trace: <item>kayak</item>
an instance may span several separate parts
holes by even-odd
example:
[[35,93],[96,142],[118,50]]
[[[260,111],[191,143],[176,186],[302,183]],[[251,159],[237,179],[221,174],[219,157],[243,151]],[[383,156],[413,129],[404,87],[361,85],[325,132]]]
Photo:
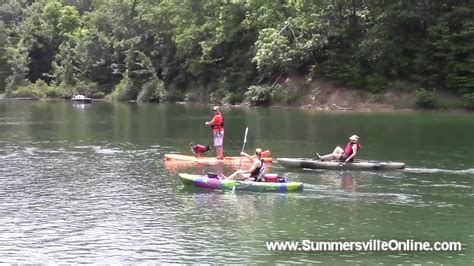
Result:
[[[165,161],[186,162],[204,164],[210,165],[223,164],[241,164],[239,163],[248,164],[253,162],[246,157],[230,156],[226,156],[223,160],[219,160],[214,157],[202,157],[198,158],[194,156],[179,154],[165,154]],[[262,157],[263,161],[267,163],[271,163],[273,158],[269,157]],[[270,155],[270,151],[266,151],[267,153],[263,152],[262,154],[266,154]]]
[[[179,175],[184,185],[196,187],[210,189],[233,190],[235,186],[235,190],[247,191],[260,192],[299,192],[303,190],[303,183],[299,182],[260,182],[250,181],[228,180],[224,180],[215,178],[211,178],[206,175],[197,175],[181,173]],[[265,177],[266,181],[271,179],[272,181],[279,180],[277,174],[266,174]]]
[[[203,157],[197,158],[194,156],[185,155],[181,154],[165,154],[165,161],[175,161],[188,162],[206,164],[212,165],[219,164],[235,164],[244,163],[249,164],[247,163],[252,163],[252,161],[245,157],[230,156],[226,156],[223,160],[219,160],[214,157]],[[272,162],[272,158],[270,157],[263,157],[264,162],[269,163],[267,162]]]
[[[211,158],[207,161],[200,160],[196,161],[188,160],[176,160],[169,158],[169,160],[164,159],[164,165],[168,171],[177,173],[182,172],[187,172],[183,169],[189,169],[190,167],[202,169],[202,167],[226,167],[233,170],[237,170],[239,166],[242,168],[247,169],[251,166],[253,162],[248,160],[243,160],[240,163],[240,159],[238,160],[225,160],[227,161],[219,160],[214,159],[216,158]],[[265,162],[266,168],[268,172],[271,167],[271,160]]]
[[401,169],[405,168],[405,163],[399,162],[392,162],[390,161],[386,162],[380,161],[358,160],[344,164],[341,164],[341,162],[335,161],[322,161],[313,159],[301,158],[278,158],[277,160],[282,166],[290,168],[302,168],[317,169],[340,170],[388,170]]

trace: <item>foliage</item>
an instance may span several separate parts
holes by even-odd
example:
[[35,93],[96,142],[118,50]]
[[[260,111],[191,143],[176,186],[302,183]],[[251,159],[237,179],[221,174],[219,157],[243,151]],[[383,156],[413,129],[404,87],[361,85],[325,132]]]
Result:
[[428,59],[434,64],[425,70],[431,83],[443,84],[447,88],[460,92],[474,92],[474,46],[471,44],[474,43],[474,5],[470,4],[464,5],[453,5],[451,9],[444,13],[428,31],[431,51],[432,56]]
[[215,103],[222,103],[228,92],[227,92],[223,89],[218,89],[210,94],[209,101]]
[[222,101],[224,103],[234,104],[238,104],[242,102],[245,98],[243,94],[239,93],[231,93],[231,92],[227,94]]
[[[103,98],[105,95],[100,89],[97,83],[93,82],[90,82],[86,80],[80,80],[73,88],[69,87],[66,87],[70,89],[66,91],[70,91],[71,88],[75,92],[71,94],[80,94],[85,95],[92,98]],[[60,87],[64,87],[66,86],[57,86]]]
[[74,51],[71,46],[70,42],[65,42],[59,46],[59,51],[54,62],[52,64],[53,70],[53,74],[56,79],[56,83],[59,85],[68,86],[74,87],[77,83],[77,79],[76,74],[78,71],[77,66],[76,68],[73,61],[75,56],[71,53]]
[[275,29],[264,29],[260,32],[258,40],[257,39],[256,43],[257,52],[253,60],[257,65],[257,69],[262,70],[274,69],[277,70],[282,68],[288,63],[292,61],[289,55],[290,49],[287,38],[279,34],[279,32]]
[[273,89],[271,86],[250,86],[246,92],[245,93],[245,97],[246,95],[247,99],[251,105],[269,105],[271,102],[272,95]]
[[112,99],[123,101],[132,100],[134,97],[134,86],[133,81],[128,78],[128,73],[126,73],[126,77],[123,79],[121,81],[116,87],[114,91],[111,95]]
[[397,80],[392,81],[387,84],[387,87],[394,90],[399,91],[404,91],[408,92],[415,91],[416,89],[416,84],[412,82],[409,82],[397,79]]
[[293,104],[297,102],[301,99],[306,95],[306,90],[303,86],[297,87],[289,87],[278,85],[274,85],[276,86],[273,86],[272,98],[272,102],[276,103],[289,104]]
[[373,93],[377,93],[386,88],[387,82],[384,78],[379,75],[378,75],[372,74],[374,75],[368,75],[366,78],[366,86],[367,90]]
[[43,81],[41,81],[41,80],[37,82],[26,86],[20,87],[12,93],[13,98],[14,97],[24,97],[41,98],[45,97],[48,89],[48,85]]
[[73,94],[71,90],[66,87],[59,85],[53,85],[51,86],[42,80],[39,80],[34,83],[30,84],[26,86],[20,87],[11,94],[12,97],[42,98],[46,97],[57,98],[69,99]]
[[19,48],[7,47],[6,52],[7,62],[11,69],[11,73],[6,80],[6,93],[9,94],[14,92],[17,88],[25,86],[30,82],[26,79],[28,71],[28,62],[29,62],[25,48],[21,46],[17,47]]
[[427,90],[423,88],[419,88],[421,89],[416,90],[416,105],[422,108],[431,109],[433,109],[438,107],[436,90]]
[[[20,88],[23,94],[32,89],[28,85],[41,80],[51,87],[50,97],[62,97],[66,91],[81,92],[100,97],[108,95],[117,100],[162,101],[188,100],[239,103],[246,97],[252,104],[287,103],[297,102],[305,92],[298,89],[286,87],[282,83],[285,77],[296,75],[314,79],[323,79],[377,93],[386,88],[400,88],[407,92],[423,87],[449,90],[460,95],[470,95],[474,89],[474,5],[468,1],[449,0],[445,1],[357,1],[335,0],[301,1],[223,1],[219,0],[197,1],[155,1],[151,0],[127,1],[42,0],[38,1],[5,1],[0,6],[0,91],[5,90],[8,96]],[[419,90],[420,103],[430,99],[429,92]]]
[[164,85],[162,81],[156,80],[151,80],[149,81],[143,85],[143,89],[140,92],[137,98],[138,101],[143,102],[150,102],[159,101],[165,96],[164,93]]
[[[8,64],[8,58],[5,52],[5,51],[8,46],[9,45],[7,40],[8,36],[7,28],[5,26],[3,21],[0,21],[0,65],[3,66],[7,66]],[[0,69],[0,92],[4,91],[5,90],[6,82],[7,77],[11,74],[10,69],[3,67],[1,68]]]
[[[47,97],[54,98],[69,99],[71,98],[73,94],[70,89],[71,88],[59,85],[54,85],[50,86],[46,86],[48,87],[45,89],[45,96]],[[42,82],[44,82],[41,80],[39,80],[35,83]]]
[[45,92],[43,91],[37,90],[35,87],[31,86],[27,86],[25,87],[19,87],[18,89],[11,93],[11,97],[26,98],[42,98],[46,96]]
[[178,90],[169,90],[163,98],[164,101],[171,102],[177,102],[185,100],[185,95],[182,91]]
[[134,100],[139,97],[140,101],[158,101],[165,93],[163,82],[157,77],[155,69],[149,57],[143,52],[137,50],[136,46],[132,46],[127,52],[125,61],[126,71],[123,80],[117,85],[113,95],[113,97],[119,100]]
[[471,110],[474,110],[474,93],[466,93],[468,94],[464,94],[461,98],[464,107]]
[[196,91],[190,91],[185,94],[184,99],[187,102],[198,102],[200,100],[200,96],[198,92]]

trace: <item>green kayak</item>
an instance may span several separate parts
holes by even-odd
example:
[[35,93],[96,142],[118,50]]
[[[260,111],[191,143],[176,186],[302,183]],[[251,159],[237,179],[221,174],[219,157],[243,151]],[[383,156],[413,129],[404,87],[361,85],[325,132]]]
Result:
[[[197,175],[181,173],[179,175],[184,185],[197,187],[209,189],[232,190],[233,189],[238,190],[260,192],[299,192],[303,190],[303,183],[299,182],[260,182],[248,181],[224,180],[215,178],[211,178],[205,175]],[[264,176],[272,177],[276,177],[276,174],[268,174]]]

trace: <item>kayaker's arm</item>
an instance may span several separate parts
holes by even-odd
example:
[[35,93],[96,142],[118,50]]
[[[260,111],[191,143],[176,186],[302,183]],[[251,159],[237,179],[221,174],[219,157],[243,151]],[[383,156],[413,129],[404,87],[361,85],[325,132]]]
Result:
[[240,155],[243,156],[244,156],[250,160],[254,160],[252,159],[255,158],[250,155],[244,152],[241,152]]
[[241,174],[248,174],[254,171],[259,165],[258,166],[258,161],[254,161],[251,168],[247,170],[244,170],[242,169],[238,171],[240,175]]
[[258,161],[256,161],[253,159],[255,158],[250,155],[244,152],[241,152],[240,155],[245,157],[253,161],[252,167],[248,170],[239,169],[236,173],[242,174],[246,174],[250,173],[258,167]]

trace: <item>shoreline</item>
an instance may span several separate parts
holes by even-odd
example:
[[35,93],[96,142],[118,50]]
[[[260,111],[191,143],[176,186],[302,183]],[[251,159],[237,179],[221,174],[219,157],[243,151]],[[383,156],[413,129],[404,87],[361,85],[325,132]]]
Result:
[[[223,104],[207,102],[191,102],[177,101],[175,102],[162,102],[163,103],[168,103],[184,105],[192,104],[201,105],[217,105],[235,108],[269,108],[292,109],[304,110],[314,112],[343,113],[401,113],[422,112],[445,113],[470,113],[473,111],[468,109],[450,108],[425,109],[421,108],[397,108],[392,105],[384,103],[373,103],[367,104],[362,101],[358,102],[354,107],[350,106],[339,106],[333,103],[328,103],[328,102],[317,104],[316,103],[310,104],[306,102],[301,102],[300,104],[284,105],[278,103],[265,106],[253,106],[246,102],[239,104],[231,104],[225,103]],[[71,99],[51,98],[21,97],[13,98],[4,97],[4,95],[0,95],[0,101],[71,101]],[[93,99],[93,102],[110,102],[108,103],[120,102],[104,98]],[[122,103],[131,103],[142,104],[136,101],[122,101]],[[150,104],[160,104],[160,102],[154,102]],[[311,93],[308,97],[315,97]]]

